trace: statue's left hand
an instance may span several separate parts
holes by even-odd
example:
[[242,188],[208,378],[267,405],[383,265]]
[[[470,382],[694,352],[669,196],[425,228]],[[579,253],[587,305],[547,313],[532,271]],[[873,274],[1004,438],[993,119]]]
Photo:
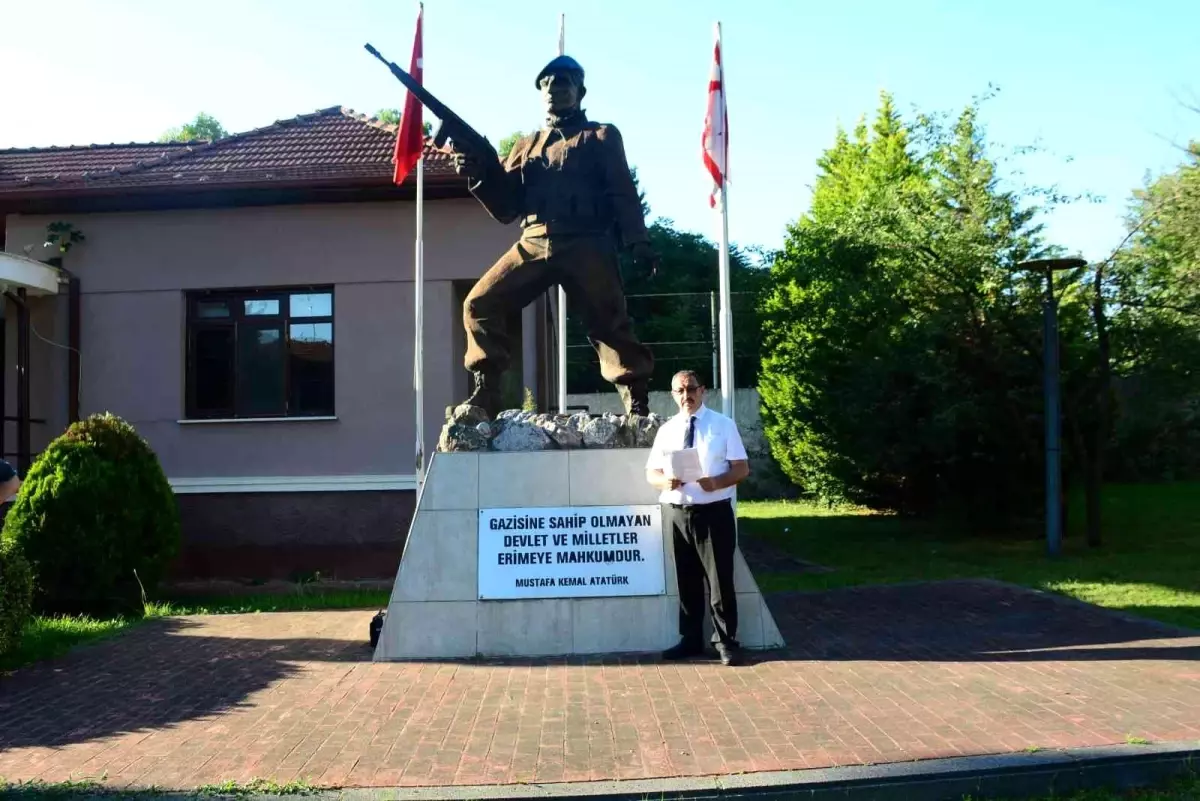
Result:
[[659,255],[648,242],[643,241],[634,243],[629,249],[631,255],[636,262],[649,265],[651,269],[651,276],[655,275],[659,264]]

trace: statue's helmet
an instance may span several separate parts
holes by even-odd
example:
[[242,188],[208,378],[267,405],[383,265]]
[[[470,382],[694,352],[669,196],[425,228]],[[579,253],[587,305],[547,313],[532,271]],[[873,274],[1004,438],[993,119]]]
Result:
[[565,55],[560,55],[549,62],[538,74],[535,80],[535,88],[540,88],[540,83],[543,77],[552,72],[565,72],[572,73],[577,83],[582,85],[584,80],[584,68],[574,59]]

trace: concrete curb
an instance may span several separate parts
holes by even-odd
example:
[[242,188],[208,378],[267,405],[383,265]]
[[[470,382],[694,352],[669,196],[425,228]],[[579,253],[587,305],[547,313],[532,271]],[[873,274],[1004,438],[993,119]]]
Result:
[[1108,746],[819,769],[656,779],[556,783],[418,787],[351,788],[284,795],[254,792],[206,793],[133,789],[56,788],[48,793],[42,788],[8,788],[0,793],[0,798],[93,798],[103,801],[121,798],[180,801],[204,798],[237,798],[328,801],[440,801],[500,798],[504,801],[556,801],[560,799],[587,799],[591,801],[701,801],[708,799],[759,801],[855,799],[921,801],[959,801],[968,796],[974,799],[1014,799],[1060,795],[1093,788],[1126,789],[1156,785],[1200,770],[1200,740],[1160,744]]
[[718,799],[755,799],[824,801],[828,799],[903,799],[907,801],[932,801],[991,798],[1020,798],[1064,794],[1090,788],[1107,787],[1123,789],[1159,784],[1200,769],[1200,741],[1134,746],[1111,746],[822,769],[661,779],[507,785],[348,789],[309,797],[342,801],[443,801],[454,799],[502,799],[509,801],[586,798],[590,801],[650,801]]
[[662,779],[543,784],[405,788],[349,789],[324,796],[341,801],[445,801],[452,799],[504,799],[508,801],[584,798],[594,801],[636,801],[722,799],[803,799],[814,801],[829,799],[903,799],[913,801],[972,798],[1017,798],[1067,793],[1094,787],[1130,788],[1160,783],[1200,768],[1200,741],[1159,745],[1102,747],[837,768]]

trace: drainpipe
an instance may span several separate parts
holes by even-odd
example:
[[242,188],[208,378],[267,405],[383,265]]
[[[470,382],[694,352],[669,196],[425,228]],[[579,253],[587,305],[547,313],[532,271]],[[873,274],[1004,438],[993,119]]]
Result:
[[5,459],[7,452],[6,448],[7,416],[7,371],[8,367],[7,356],[7,297],[0,294],[0,459]]
[[47,263],[55,267],[67,279],[68,295],[68,425],[77,422],[80,418],[81,375],[80,371],[81,311],[81,289],[79,277],[63,266],[61,256],[47,260]]
[[17,289],[18,314],[17,319],[17,357],[18,379],[17,387],[18,451],[18,474],[23,478],[27,475],[31,460],[30,427],[30,387],[29,380],[30,358],[30,344],[29,340],[30,326],[26,289],[22,287]]

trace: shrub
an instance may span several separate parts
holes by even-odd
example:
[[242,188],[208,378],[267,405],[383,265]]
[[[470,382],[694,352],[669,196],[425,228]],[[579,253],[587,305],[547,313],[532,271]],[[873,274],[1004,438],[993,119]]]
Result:
[[100,414],[74,424],[41,453],[25,479],[21,493],[6,519],[3,538],[19,546],[29,561],[34,576],[33,609],[46,614],[139,615],[143,613],[142,588],[149,592],[155,587],[180,547],[180,528],[178,508],[171,489],[154,452],[129,424],[112,414]]
[[8,653],[19,645],[22,630],[30,615],[32,586],[32,576],[29,564],[19,549],[10,543],[0,540],[0,655]]

